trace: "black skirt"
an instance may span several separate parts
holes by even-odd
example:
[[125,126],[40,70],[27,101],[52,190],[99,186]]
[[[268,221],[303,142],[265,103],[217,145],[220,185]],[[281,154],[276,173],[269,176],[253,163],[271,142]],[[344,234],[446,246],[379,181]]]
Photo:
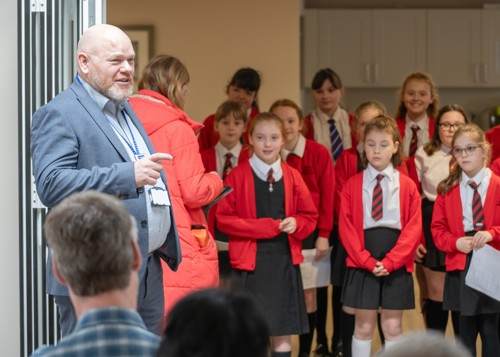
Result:
[[[500,302],[470,287],[465,284],[465,277],[469,268],[473,252],[470,252],[466,258],[466,265],[464,271],[456,270],[446,273],[444,287],[443,310],[460,311],[460,315],[469,316],[473,316],[481,314],[498,313],[500,312]],[[474,231],[465,233],[468,236],[472,236],[477,232]]]
[[432,235],[430,226],[431,226],[434,204],[434,202],[424,198],[422,201],[422,213],[423,231],[425,239],[427,254],[424,256],[422,264],[426,267],[432,270],[437,271],[445,272],[445,261],[446,253],[438,249],[435,245]]
[[[287,234],[282,233],[271,239],[257,239],[257,245],[256,262],[254,271],[247,271],[235,270],[232,286],[236,288],[239,286],[253,294],[261,307],[267,319],[272,336],[278,336],[308,333],[309,329],[301,274],[299,265],[293,265],[291,255],[290,247]],[[284,192],[283,179],[274,183],[272,192],[269,191],[269,184],[261,180],[254,174],[257,217],[285,218],[284,203]]]
[[[403,267],[390,273],[387,277],[375,277],[371,271],[358,268],[347,268],[342,295],[342,301],[345,306],[362,309],[376,310],[380,308],[390,310],[406,310],[415,308],[414,297],[414,288],[412,275],[406,271],[406,267]],[[365,247],[375,259],[380,260],[394,247],[400,234],[399,230],[381,227],[364,230],[364,237]]]

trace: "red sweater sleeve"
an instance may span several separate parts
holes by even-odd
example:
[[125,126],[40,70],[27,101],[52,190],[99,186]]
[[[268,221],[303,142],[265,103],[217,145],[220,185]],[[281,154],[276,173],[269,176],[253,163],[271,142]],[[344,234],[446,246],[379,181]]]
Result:
[[[453,223],[448,221],[448,217],[446,213],[447,206],[446,203],[445,195],[441,194],[439,194],[435,202],[434,206],[433,217],[431,225],[431,230],[435,245],[438,249],[443,251],[447,253],[453,253],[459,251],[456,247],[456,242],[459,237],[451,233],[450,228],[450,223]],[[452,192],[448,192],[446,195],[450,195]],[[455,222],[458,224],[459,222]],[[460,209],[461,212],[461,206]]]

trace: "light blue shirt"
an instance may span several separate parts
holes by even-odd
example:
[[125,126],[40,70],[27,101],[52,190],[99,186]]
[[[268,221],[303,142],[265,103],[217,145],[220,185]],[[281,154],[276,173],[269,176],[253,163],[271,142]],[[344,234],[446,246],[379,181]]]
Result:
[[[79,80],[103,113],[107,121],[123,145],[127,152],[131,161],[137,161],[134,153],[136,144],[139,152],[147,156],[151,154],[142,136],[124,109],[125,103],[117,103],[104,96],[93,88],[80,77],[77,78]],[[148,235],[149,239],[148,246],[148,252],[152,252],[162,246],[171,227],[171,218],[168,206],[155,206],[151,204],[151,198],[148,191],[154,186],[146,185],[144,188],[148,202],[147,206],[148,224]],[[155,186],[166,190],[166,186],[160,176]]]

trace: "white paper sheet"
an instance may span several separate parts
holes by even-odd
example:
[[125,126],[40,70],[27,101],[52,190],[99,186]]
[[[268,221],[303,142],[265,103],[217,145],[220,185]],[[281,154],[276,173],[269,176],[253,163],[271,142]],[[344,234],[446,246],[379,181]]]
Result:
[[330,261],[331,247],[329,253],[319,261],[315,261],[314,257],[316,253],[316,249],[312,249],[302,250],[304,258],[304,262],[300,264],[300,266],[303,284],[303,289],[308,289],[318,287],[324,287],[329,285],[331,281],[330,279],[331,269]]
[[465,279],[466,285],[483,293],[496,300],[500,301],[500,281],[499,277],[500,267],[500,251],[486,244],[483,248],[474,251],[471,259],[471,263]]

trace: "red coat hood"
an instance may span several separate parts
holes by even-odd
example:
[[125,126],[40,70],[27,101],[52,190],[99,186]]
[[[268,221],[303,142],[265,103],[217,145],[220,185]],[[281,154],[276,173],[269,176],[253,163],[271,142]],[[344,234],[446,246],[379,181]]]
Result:
[[[131,104],[138,117],[139,117],[146,131],[148,136],[150,136],[158,130],[172,122],[178,120],[184,121],[191,127],[195,134],[199,132],[203,128],[203,124],[190,119],[186,113],[172,104],[170,100],[161,94],[151,90],[141,90],[129,98]],[[158,120],[158,115],[148,115],[145,113],[150,113],[152,112],[156,113],[161,112],[161,120]]]

